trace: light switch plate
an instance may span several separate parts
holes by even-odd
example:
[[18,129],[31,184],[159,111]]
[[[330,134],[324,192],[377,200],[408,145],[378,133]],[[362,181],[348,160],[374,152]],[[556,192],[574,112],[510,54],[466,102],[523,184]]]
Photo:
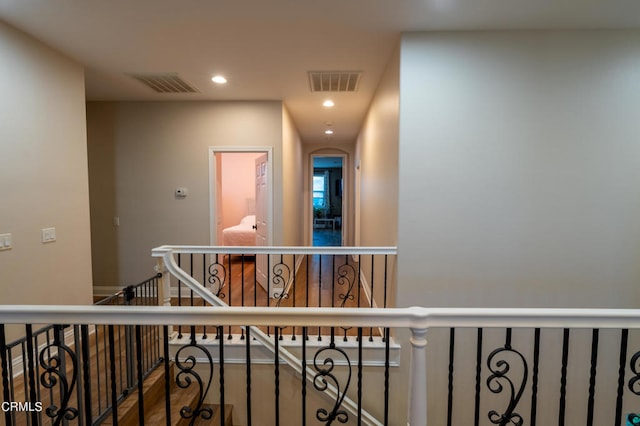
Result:
[[55,242],[56,240],[56,231],[54,227],[50,228],[43,228],[41,231],[41,242],[44,243]]
[[12,247],[12,235],[11,233],[7,233],[5,234],[0,234],[0,250],[10,250]]

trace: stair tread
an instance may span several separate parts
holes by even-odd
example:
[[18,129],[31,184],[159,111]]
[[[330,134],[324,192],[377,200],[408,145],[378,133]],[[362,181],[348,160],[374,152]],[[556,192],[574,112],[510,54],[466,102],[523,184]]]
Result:
[[[166,414],[164,391],[164,366],[159,366],[145,379],[143,384],[144,400],[145,424],[165,424]],[[190,423],[190,419],[185,419],[180,416],[180,411],[185,405],[195,409],[199,392],[195,383],[184,389],[179,387],[172,381],[170,397],[171,425],[186,425]],[[137,387],[118,406],[118,424],[126,426],[139,424],[138,418]],[[216,404],[203,404],[203,408],[209,408],[213,411],[211,419],[198,418],[193,424],[210,425],[220,425],[220,406]],[[225,404],[225,426],[232,426],[232,405]],[[110,416],[101,424],[106,425],[113,425],[113,420]],[[170,372],[173,377],[173,363]]]
[[[137,396],[138,390],[136,386],[131,392],[117,407],[118,413],[118,424],[137,424],[138,414],[138,400]],[[157,398],[158,393],[158,389],[164,390],[164,370],[163,366],[158,366],[143,380],[143,394],[145,398],[145,412],[147,409],[146,405],[152,403],[151,399]],[[111,415],[101,425],[111,425],[114,423]]]

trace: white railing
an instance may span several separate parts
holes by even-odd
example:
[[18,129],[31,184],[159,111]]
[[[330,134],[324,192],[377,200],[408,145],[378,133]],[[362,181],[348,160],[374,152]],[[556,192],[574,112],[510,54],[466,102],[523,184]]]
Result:
[[79,324],[148,325],[153,324],[190,325],[194,324],[211,325],[244,326],[248,324],[256,326],[332,326],[336,324],[355,327],[384,327],[409,329],[411,333],[411,358],[410,373],[411,381],[407,389],[409,403],[408,424],[422,426],[427,424],[427,382],[426,359],[427,332],[431,328],[498,328],[633,329],[640,328],[640,310],[606,309],[443,309],[414,307],[389,309],[301,308],[216,308],[214,315],[209,307],[138,307],[100,306],[46,306],[16,305],[12,306],[0,306],[0,324]]
[[[189,273],[179,266],[176,256],[183,254],[190,255],[203,255],[203,265],[206,271],[208,264],[225,266],[216,258],[220,255],[247,255],[256,256],[255,271],[261,268],[265,270],[263,286],[268,298],[277,298],[276,293],[282,295],[289,292],[295,280],[295,276],[304,256],[324,255],[329,256],[354,257],[359,264],[358,268],[352,268],[350,290],[355,285],[365,293],[368,300],[365,306],[376,306],[374,300],[375,256],[382,256],[384,260],[383,272],[379,273],[384,281],[383,299],[386,305],[387,294],[390,290],[389,285],[388,256],[396,256],[396,248],[374,247],[365,248],[359,247],[218,247],[196,246],[162,246],[152,250],[152,255],[158,259],[157,272],[169,272],[163,279],[161,303],[165,306],[171,306],[171,275],[177,279],[203,300],[216,307],[227,307],[228,303],[218,297],[218,292],[207,287],[207,278],[204,273],[200,282]],[[300,375],[305,368],[301,358],[282,346],[276,349],[272,338],[252,324],[252,336],[273,354],[278,350],[278,355]],[[352,414],[358,414],[359,406],[349,397],[345,397],[341,404]],[[377,425],[381,424],[368,411],[359,409],[365,425]],[[324,391],[333,398],[338,398],[340,394],[338,389],[329,383]],[[309,374],[306,376],[311,383],[314,377],[310,368],[306,368]],[[362,262],[371,270],[368,276],[362,269]],[[221,290],[225,283],[219,282],[217,290]],[[332,286],[336,286],[335,277],[331,277]],[[206,256],[216,257],[207,260]],[[272,262],[272,257],[279,259]]]

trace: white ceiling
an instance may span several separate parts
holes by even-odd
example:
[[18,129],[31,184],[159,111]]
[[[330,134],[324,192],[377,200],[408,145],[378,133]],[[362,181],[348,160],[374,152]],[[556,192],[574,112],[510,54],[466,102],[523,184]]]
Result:
[[[403,31],[534,29],[593,29],[640,28],[640,0],[223,0],[0,0],[0,19],[63,52],[86,67],[86,87],[88,100],[284,100],[304,142],[324,142],[327,138],[322,132],[330,121],[336,133],[329,138],[336,143],[354,141],[381,75]],[[310,93],[307,74],[311,70],[343,70],[364,72],[357,93]],[[175,72],[200,90],[195,94],[158,94],[129,77],[126,73],[158,73]],[[225,74],[230,82],[225,86],[216,86],[209,80],[214,73]],[[334,99],[337,105],[329,111],[320,104],[327,97]]]

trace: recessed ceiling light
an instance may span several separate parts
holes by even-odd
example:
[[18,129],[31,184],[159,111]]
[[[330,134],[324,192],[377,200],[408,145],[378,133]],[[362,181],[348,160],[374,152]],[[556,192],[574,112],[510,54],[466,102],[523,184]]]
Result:
[[323,106],[329,108],[333,107],[336,104],[331,100],[326,100],[323,102]]
[[324,133],[328,135],[332,135],[334,133],[333,130],[329,129],[326,129]]
[[211,80],[215,83],[220,84],[225,84],[227,81],[228,80],[224,77],[220,75],[213,76]]

